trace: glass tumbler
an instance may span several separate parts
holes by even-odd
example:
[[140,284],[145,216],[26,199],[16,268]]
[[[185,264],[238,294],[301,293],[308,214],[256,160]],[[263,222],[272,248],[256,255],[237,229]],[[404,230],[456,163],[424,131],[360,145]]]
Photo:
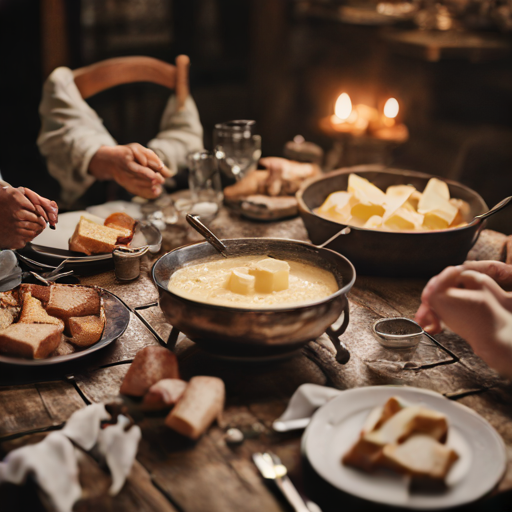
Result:
[[212,219],[217,215],[223,200],[223,196],[221,182],[217,160],[212,152],[206,151],[200,151],[188,155],[189,179],[189,186],[191,197],[191,207],[189,212],[196,215],[199,215],[202,220],[208,221]]

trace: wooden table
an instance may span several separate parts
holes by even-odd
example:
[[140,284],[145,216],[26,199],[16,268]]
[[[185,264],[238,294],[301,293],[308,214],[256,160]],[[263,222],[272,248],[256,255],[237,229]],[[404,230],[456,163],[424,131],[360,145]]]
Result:
[[[86,453],[79,456],[83,499],[75,505],[75,510],[222,512],[238,511],[273,512],[289,510],[282,498],[262,480],[250,458],[253,452],[271,449],[280,456],[294,482],[320,504],[325,512],[347,505],[350,498],[333,492],[314,474],[300,455],[300,431],[278,434],[270,426],[284,410],[291,395],[302,383],[313,383],[343,389],[382,384],[399,384],[431,389],[472,408],[488,420],[502,436],[507,446],[509,461],[508,470],[497,491],[512,490],[512,387],[475,355],[466,343],[453,333],[446,332],[436,337],[456,358],[430,343],[422,343],[412,358],[417,364],[415,369],[405,368],[403,358],[390,359],[370,335],[370,325],[380,317],[397,316],[414,317],[425,280],[374,278],[359,276],[350,296],[351,320],[343,339],[352,352],[350,362],[343,367],[335,361],[334,347],[325,335],[307,344],[295,357],[270,364],[232,363],[213,358],[200,350],[188,339],[181,339],[176,348],[182,376],[185,380],[195,375],[214,375],[224,379],[227,391],[227,403],[221,423],[214,426],[196,443],[184,439],[164,426],[162,415],[145,416],[139,424],[143,432],[137,460],[121,493],[115,499],[107,495],[111,477]],[[71,366],[25,371],[15,368],[0,368],[0,432],[2,456],[14,448],[39,441],[47,430],[59,428],[74,411],[94,402],[106,401],[115,396],[135,354],[143,347],[164,343],[171,329],[156,303],[157,293],[149,274],[151,262],[148,261],[139,280],[124,284],[116,281],[113,271],[82,279],[83,284],[96,284],[116,294],[130,310],[131,320],[126,332],[120,339],[93,357]],[[276,223],[253,223],[224,210],[210,225],[220,237],[259,236],[286,237],[305,240],[307,236],[300,218]],[[0,511],[53,510],[33,484],[21,487],[2,485],[0,489]],[[200,237],[182,225],[164,233],[165,251]],[[500,250],[489,242],[504,235],[487,233],[472,252],[473,257],[500,258]],[[224,434],[229,427],[241,428],[246,438],[242,445],[233,448],[226,444]],[[349,510],[368,510],[368,503],[351,503]]]

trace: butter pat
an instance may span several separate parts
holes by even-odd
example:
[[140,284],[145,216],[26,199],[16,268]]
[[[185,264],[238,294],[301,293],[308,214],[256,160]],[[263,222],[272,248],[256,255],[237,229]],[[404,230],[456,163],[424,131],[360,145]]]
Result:
[[342,209],[347,206],[349,202],[353,197],[351,193],[344,191],[336,192],[330,194],[324,202],[318,209],[318,213],[327,213],[336,208]]
[[394,186],[387,187],[386,194],[385,205],[386,211],[385,216],[388,217],[394,213],[397,210],[403,206],[415,190],[414,186],[406,185],[398,185]]
[[373,229],[381,227],[382,225],[383,218],[381,216],[375,215],[374,215],[367,220],[363,227],[367,229]]
[[427,228],[432,230],[447,229],[451,225],[453,221],[456,217],[458,210],[456,210],[454,214],[453,213],[441,210],[434,210],[426,213],[425,212],[423,226]]
[[255,291],[259,293],[270,293],[287,289],[289,285],[289,272],[290,268],[289,264],[285,261],[269,258],[258,261],[253,268],[249,269],[249,273],[255,278]]
[[348,180],[348,192],[350,192],[362,203],[367,203],[375,205],[383,205],[387,196],[382,191],[366,179],[354,174],[350,174]]
[[248,295],[255,291],[255,277],[249,274],[249,269],[245,267],[240,267],[232,269],[231,274],[228,281],[228,289],[234,293],[244,295]]
[[361,202],[352,207],[351,212],[352,217],[356,217],[360,219],[365,222],[369,220],[372,216],[378,216],[382,217],[385,213],[385,209],[382,205],[367,203],[363,203]]

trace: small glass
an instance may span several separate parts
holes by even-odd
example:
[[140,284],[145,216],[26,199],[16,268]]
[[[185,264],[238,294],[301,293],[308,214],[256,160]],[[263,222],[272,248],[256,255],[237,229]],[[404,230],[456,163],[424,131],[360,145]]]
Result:
[[188,213],[199,215],[201,219],[207,221],[212,219],[217,215],[223,200],[222,186],[217,161],[213,153],[208,151],[200,151],[188,155],[189,179],[188,178],[191,198],[191,206]]
[[215,151],[215,155],[218,161],[220,170],[229,177],[240,181],[249,171],[255,168],[258,161],[261,156],[261,136],[254,134],[255,125],[255,121],[251,120],[234,120],[215,125],[213,136]]

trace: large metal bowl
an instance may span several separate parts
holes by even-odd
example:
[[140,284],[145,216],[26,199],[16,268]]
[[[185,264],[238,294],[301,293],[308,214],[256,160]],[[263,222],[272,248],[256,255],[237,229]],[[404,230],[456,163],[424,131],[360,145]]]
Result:
[[[400,277],[429,277],[442,271],[446,266],[461,264],[476,241],[485,223],[478,219],[466,226],[458,228],[427,232],[387,232],[350,226],[347,234],[340,236],[329,245],[330,248],[344,255],[353,262],[358,274]],[[349,173],[355,173],[367,179],[384,191],[389,185],[410,184],[422,192],[432,175],[405,170],[391,169],[369,165],[342,169],[305,183],[297,194],[299,211],[306,227],[310,238],[314,244],[321,244],[343,228],[341,224],[328,220],[314,213],[313,209],[319,207],[331,192],[347,190]],[[450,180],[444,180],[448,184],[451,197],[462,199],[468,202],[472,218],[489,210],[486,203],[476,192],[461,184]]]
[[[261,238],[223,239],[229,256],[256,255],[266,255],[280,259],[308,263],[329,271],[333,274],[339,287],[338,291],[321,300],[292,307],[267,309],[246,309],[214,305],[189,300],[168,291],[169,279],[178,269],[195,264],[222,259],[221,255],[206,241],[181,247],[162,256],[155,264],[152,272],[153,278],[158,287],[160,307],[174,329],[170,337],[177,338],[176,330],[181,331],[204,349],[213,353],[230,357],[266,358],[291,352],[326,332],[338,348],[338,361],[347,362],[349,354],[338,339],[345,330],[349,322],[347,294],[355,280],[355,269],[348,259],[333,251],[316,247],[307,243],[284,239]],[[337,328],[330,327],[341,315],[344,311],[343,324]]]

